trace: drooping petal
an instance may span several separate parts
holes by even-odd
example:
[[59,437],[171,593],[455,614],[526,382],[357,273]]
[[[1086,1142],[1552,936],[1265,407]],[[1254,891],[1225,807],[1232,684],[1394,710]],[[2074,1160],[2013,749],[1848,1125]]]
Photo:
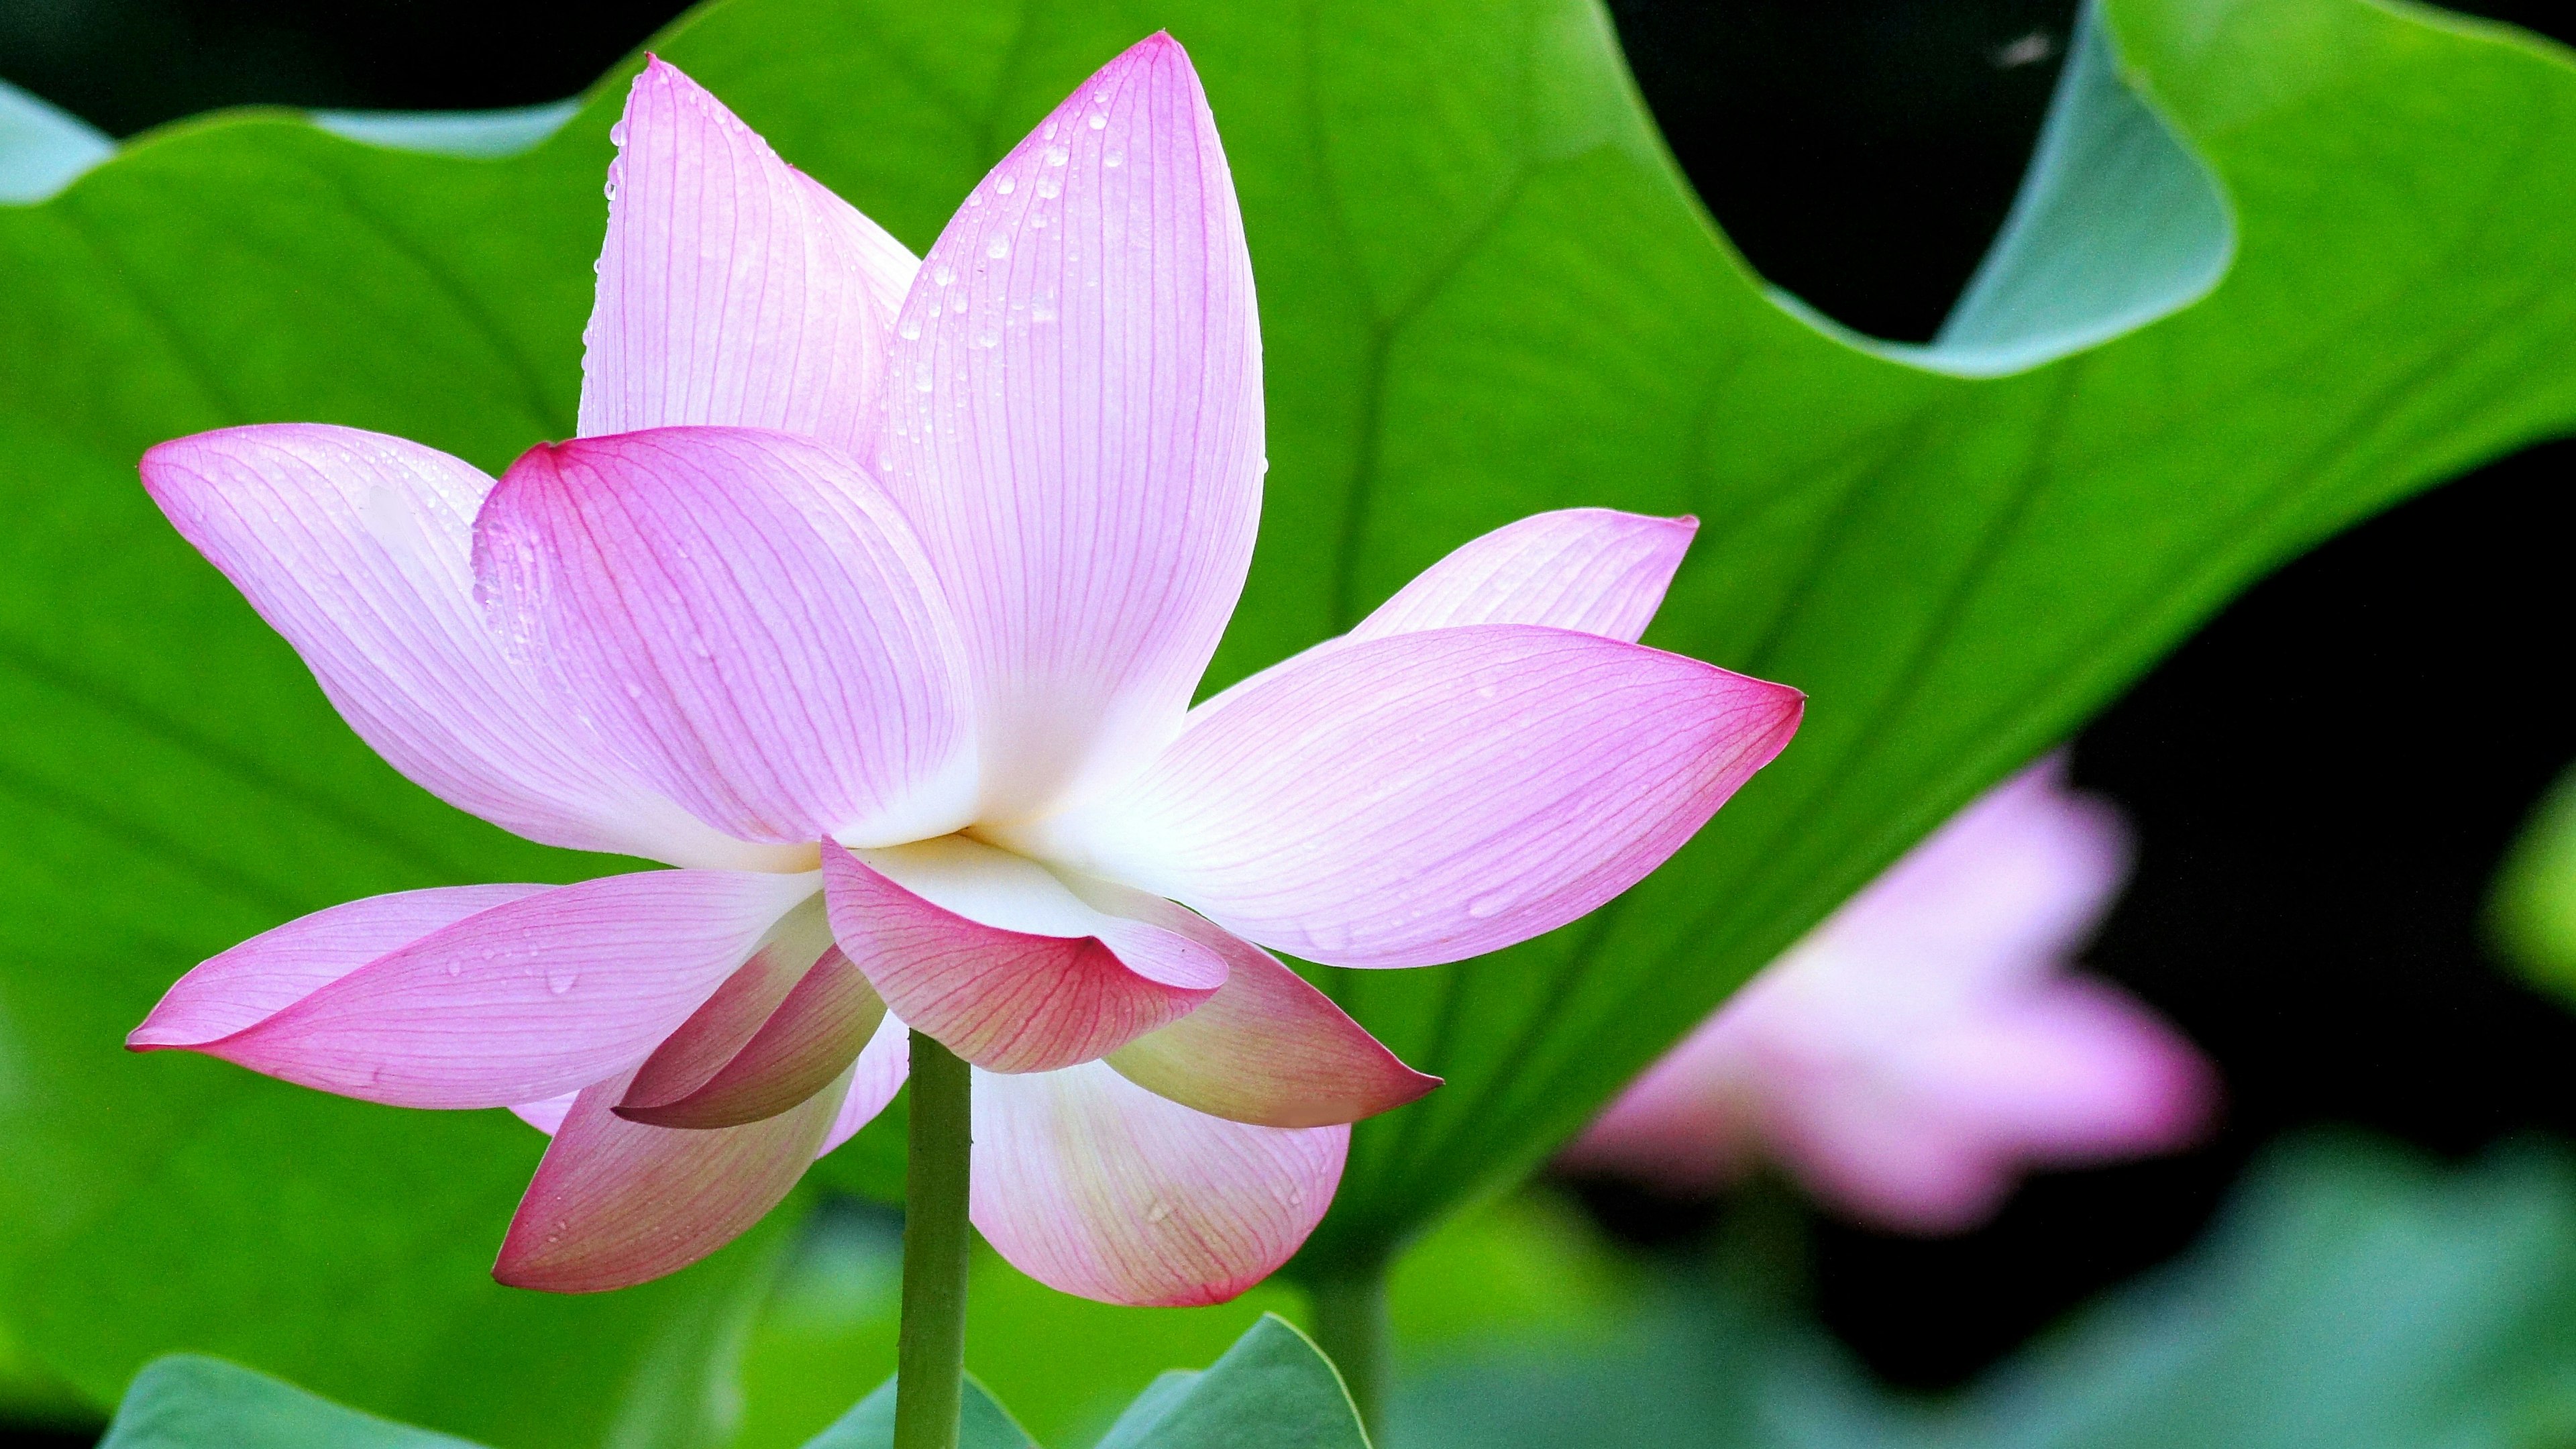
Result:
[[633,81],[619,127],[620,153],[610,169],[610,217],[586,344],[579,433],[594,436],[681,425],[741,426],[792,431],[845,450],[856,449],[883,378],[890,327],[918,262],[882,228],[779,159],[764,141],[680,71],[655,57]]
[[821,1156],[839,1147],[879,1114],[901,1088],[908,1076],[910,1035],[908,1025],[888,1011],[854,1065],[851,1084],[839,1115],[816,1155]]
[[751,1040],[704,1085],[675,1101],[639,1102],[632,1089],[615,1111],[625,1119],[661,1126],[698,1129],[725,1128],[756,1121],[790,1109],[845,1074],[877,1031],[886,1012],[883,1002],[856,967],[835,947],[825,951]]
[[1698,526],[1695,517],[1661,518],[1598,508],[1577,508],[1531,515],[1464,544],[1410,582],[1343,637],[1355,641],[1429,629],[1482,624],[1541,624],[1635,643],[1654,616]]
[[817,889],[817,877],[748,872],[658,871],[610,877],[548,890],[485,909],[356,969],[243,1030],[200,1042],[150,1042],[152,1047],[185,1046],[302,1085],[394,1106],[473,1108],[532,1103],[634,1068],[742,963],[778,917]]
[[1187,1306],[1224,1302],[1258,1282],[1290,1256],[1318,1223],[1338,1184],[1348,1144],[1349,1127],[1276,1128],[1225,1121],[1160,1098],[1098,1062],[1058,1071],[1024,1075],[974,1074],[972,1111],[975,1140],[969,1215],[987,1240],[1016,1267],[1054,1288],[1101,1301],[1134,1305]]
[[1305,656],[1194,714],[1185,733],[1136,780],[1103,800],[1031,826],[1002,843],[1187,904],[1243,938],[1331,965],[1384,967],[1432,964],[1497,950],[1578,918],[1635,883],[1687,840],[1795,732],[1804,699],[1797,692],[1656,650],[1566,630],[1482,624],[1396,635]]
[[1156,34],[1105,66],[991,171],[930,251],[899,316],[885,418],[868,453],[921,531],[955,604],[977,676],[986,746],[985,819],[1035,812],[1079,780],[1112,778],[1158,747],[1177,726],[1241,590],[1256,530],[1264,446],[1258,327],[1250,266],[1229,172],[1201,88],[1179,44]]
[[567,695],[648,778],[713,825],[747,839],[805,843],[832,832],[863,843],[920,838],[962,825],[972,804],[973,764],[954,634],[936,579],[901,513],[847,457],[784,433],[688,427],[539,446],[512,465],[476,522],[475,569],[497,616],[556,672]]
[[1212,996],[1227,976],[1224,958],[1188,937],[1147,923],[1092,911],[1041,866],[960,836],[859,855],[827,842],[823,851],[826,891],[835,937],[898,1017],[927,1032],[969,1061],[1000,1073],[1043,1071],[1090,1060],[1182,1017]]
[[203,962],[175,983],[126,1041],[130,1048],[192,1047],[242,1031],[375,960],[482,911],[553,889],[542,885],[483,885],[410,891],[347,902],[285,923]]
[[1129,1080],[1186,1107],[1229,1120],[1278,1127],[1311,1127],[1354,1122],[1412,1101],[1439,1085],[1441,1079],[1412,1070],[1318,990],[1267,953],[1167,900],[1103,882],[1076,881],[1074,888],[1100,910],[1123,914],[1197,941],[1225,959],[1229,974],[1215,995],[1186,1016],[1122,1046],[1104,1059]]
[[517,833],[546,843],[712,867],[760,867],[775,853],[714,832],[622,766],[594,735],[552,704],[525,669],[508,657],[473,599],[472,522],[493,481],[462,461],[400,439],[345,428],[296,424],[232,428],[162,443],[141,460],[143,484],[177,529],[239,588],[258,613],[296,649],[344,720],[398,770],[447,801]]
[[624,1074],[584,1090],[564,1119],[517,1210],[494,1268],[494,1277],[509,1286],[564,1293],[605,1291],[652,1280],[702,1259],[750,1228],[795,1186],[840,1110],[846,1082],[836,1082],[791,1110],[743,1126],[706,1130],[655,1127],[624,1120],[611,1111],[630,1083]]

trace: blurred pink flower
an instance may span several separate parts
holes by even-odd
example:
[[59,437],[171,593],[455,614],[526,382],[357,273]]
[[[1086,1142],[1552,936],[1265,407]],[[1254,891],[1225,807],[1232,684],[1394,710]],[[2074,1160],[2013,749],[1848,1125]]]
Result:
[[2064,787],[2062,760],[2052,756],[1967,807],[1769,967],[1625,1091],[1563,1155],[1570,1170],[1623,1174],[1674,1193],[1712,1192],[1768,1154],[1823,1200],[1880,1227],[1920,1233],[1958,1232],[1992,1215],[2026,1167],[2102,1161],[2172,1149],[2196,1136],[2215,1101],[2214,1077],[2198,1053],[2147,1008],[2108,984],[2066,974],[2067,963],[2114,900],[2129,863],[2126,831],[2108,804]]
[[1116,1302],[1187,1304],[1231,1297],[1295,1251],[1332,1198],[1352,1122],[1431,1088],[1262,946],[1341,966],[1412,967],[1492,951],[1579,917],[1654,869],[1787,742],[1801,715],[1798,693],[1635,644],[1690,539],[1693,523],[1582,509],[1527,519],[1460,548],[1350,633],[1189,707],[1249,567],[1266,461],[1254,286],[1229,173],[1198,81],[1179,45],[1155,35],[1089,79],[972,192],[924,261],[776,155],[705,91],[657,60],[635,81],[622,122],[575,441],[534,447],[500,478],[405,440],[317,424],[241,427],[160,445],[142,463],[150,496],[300,652],[343,717],[397,768],[444,799],[531,839],[678,866],[575,884],[441,887],[353,902],[281,926],[191,971],[129,1038],[137,1049],[188,1048],[319,1089],[397,1106],[513,1109],[554,1136],[494,1270],[507,1283],[573,1292],[672,1272],[740,1234],[897,1090],[915,1026],[975,1064],[972,1217],[1005,1257],[1058,1288]]

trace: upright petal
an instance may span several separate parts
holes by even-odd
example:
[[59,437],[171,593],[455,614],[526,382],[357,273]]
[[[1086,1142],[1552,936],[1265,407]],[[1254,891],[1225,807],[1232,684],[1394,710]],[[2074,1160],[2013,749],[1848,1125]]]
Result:
[[1227,977],[1215,995],[1187,1015],[1121,1047],[1104,1058],[1119,1074],[1165,1098],[1216,1117],[1276,1127],[1311,1127],[1354,1122],[1417,1099],[1442,1080],[1410,1069],[1327,997],[1266,952],[1170,901],[1103,882],[1076,881],[1073,887],[1096,907],[1140,920],[1199,942],[1226,960]]
[[1423,572],[1343,636],[1354,641],[1423,630],[1481,624],[1541,624],[1635,643],[1654,616],[1698,526],[1695,517],[1661,518],[1598,508],[1577,508],[1531,515],[1466,543]]
[[762,849],[720,836],[624,768],[590,731],[551,705],[532,677],[507,656],[473,600],[472,522],[493,481],[459,459],[395,438],[338,427],[296,424],[232,428],[162,443],[141,460],[143,484],[177,529],[239,588],[258,613],[294,647],[350,726],[397,769],[443,799],[517,833],[550,844],[658,858],[677,864],[750,867],[769,863]]
[[1176,730],[1239,594],[1254,543],[1264,458],[1258,327],[1249,261],[1230,176],[1201,88],[1180,45],[1158,33],[1105,66],[996,167],[934,245],[900,313],[884,419],[871,446],[891,491],[917,521],[954,602],[975,669],[987,749],[984,819],[1030,814],[1083,782],[1117,777]]
[[484,909],[348,972],[249,1026],[212,1039],[137,1041],[146,1047],[188,1047],[301,1085],[395,1106],[470,1108],[532,1103],[634,1068],[742,963],[781,914],[816,890],[817,878],[748,872],[659,871],[611,877],[543,891]]
[[498,619],[555,673],[568,697],[645,775],[712,825],[746,839],[791,844],[835,833],[864,845],[936,834],[963,824],[972,803],[973,764],[954,633],[936,581],[902,514],[846,456],[783,433],[688,427],[538,446],[511,467],[476,522],[476,570]]
[[987,1240],[1018,1269],[1062,1291],[1105,1302],[1154,1306],[1193,1306],[1227,1301],[1267,1276],[1301,1246],[1332,1200],[1348,1149],[1348,1126],[1287,1129],[1230,1122],[1181,1107],[1130,1082],[1102,1063],[1091,1063],[1059,1071],[1015,1076],[975,1073],[972,1104],[974,1149],[969,1215]]
[[244,1030],[377,959],[487,909],[546,892],[551,886],[506,884],[415,890],[352,901],[293,920],[244,942],[200,964],[177,981],[127,1039],[129,1049],[190,1048]]
[[845,1080],[814,1094],[794,1109],[744,1126],[705,1130],[656,1127],[624,1120],[611,1111],[629,1084],[622,1075],[584,1090],[566,1115],[514,1217],[494,1269],[494,1278],[510,1286],[565,1293],[602,1291],[639,1284],[688,1266],[714,1252],[754,1225],[796,1185],[841,1109]]
[[855,450],[883,379],[891,321],[919,263],[882,228],[785,163],[722,104],[671,65],[652,58],[633,83],[615,135],[621,152],[610,168],[610,216],[586,347],[579,434],[593,436],[680,425],[725,425],[784,430]]
[[835,937],[896,1014],[977,1065],[999,1072],[1045,1071],[1093,1059],[1184,1016],[1209,998],[1226,979],[1225,959],[1187,936],[1130,918],[1104,915],[1088,907],[1042,867],[970,840],[954,837],[857,855],[827,842],[823,867]]
[[1395,635],[1305,656],[1193,714],[1186,732],[1136,780],[1100,802],[1033,825],[1002,843],[1181,902],[1247,939],[1330,965],[1390,967],[1432,964],[1497,950],[1578,918],[1628,888],[1681,846],[1796,730],[1804,700],[1796,691],[1632,644],[1531,625],[1482,625]]

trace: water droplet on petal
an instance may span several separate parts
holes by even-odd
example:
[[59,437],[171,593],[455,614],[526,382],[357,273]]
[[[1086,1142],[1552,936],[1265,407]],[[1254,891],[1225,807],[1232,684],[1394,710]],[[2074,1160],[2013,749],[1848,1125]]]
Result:
[[1007,256],[1009,251],[1009,242],[1006,236],[996,235],[988,243],[985,250],[988,257],[995,259],[1001,259]]
[[628,133],[627,123],[622,117],[609,128],[608,138],[612,145],[622,146],[626,144]]
[[1041,136],[1044,140],[1053,140],[1057,131],[1058,123],[1051,118],[1043,126]]
[[1052,199],[1060,195],[1062,187],[1054,177],[1041,177],[1037,188],[1038,194],[1042,199]]
[[1107,123],[1105,115],[1095,113],[1089,117],[1089,127],[1095,131],[1104,129]]
[[953,283],[956,277],[955,269],[943,262],[933,267],[932,279],[937,286],[945,287]]
[[1055,167],[1061,167],[1067,164],[1069,153],[1063,146],[1049,146],[1045,152],[1045,160],[1047,165]]
[[563,996],[573,990],[578,980],[578,971],[550,971],[545,974],[548,991],[555,996]]
[[461,964],[452,958],[447,962],[446,971],[451,978],[461,975]]
[[905,340],[917,340],[921,334],[921,323],[918,317],[909,317],[899,327],[899,336]]
[[1123,150],[1111,149],[1104,153],[1103,160],[1103,166],[1113,169],[1123,166],[1124,156]]
[[1492,892],[1471,899],[1466,905],[1467,914],[1472,918],[1481,920],[1490,918],[1502,912],[1512,904],[1511,897],[1506,892]]
[[1158,1199],[1152,1202],[1146,1214],[1147,1222],[1158,1224],[1168,1219],[1174,1213],[1171,1205]]
[[629,681],[625,686],[625,692],[630,699],[640,700],[645,692],[640,683]]
[[1016,189],[1016,179],[1009,177],[1004,177],[997,182],[996,189],[1001,195],[1009,195],[1014,193]]
[[604,184],[604,194],[606,199],[612,202],[616,199],[618,188],[617,182],[613,177]]
[[916,365],[914,380],[916,391],[927,393],[933,389],[933,377],[931,368],[926,364]]

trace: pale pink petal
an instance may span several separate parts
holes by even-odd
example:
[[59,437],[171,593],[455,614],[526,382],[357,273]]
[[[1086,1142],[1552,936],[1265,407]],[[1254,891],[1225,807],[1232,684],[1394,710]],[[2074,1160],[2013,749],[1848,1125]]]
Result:
[[818,1152],[818,1157],[839,1147],[876,1117],[900,1090],[908,1076],[910,1027],[889,1012],[885,1014],[854,1066],[852,1081],[840,1112]]
[[958,612],[980,689],[986,758],[985,820],[1033,813],[1085,780],[1116,778],[1175,731],[1238,597],[1253,547],[1264,458],[1259,334],[1250,266],[1229,171],[1199,84],[1180,45],[1158,33],[1105,66],[991,171],[930,251],[899,316],[885,418],[868,455],[921,530]]
[[1133,1305],[1190,1306],[1227,1301],[1267,1276],[1303,1243],[1328,1206],[1340,1179],[1349,1127],[1276,1128],[1225,1121],[1170,1102],[1126,1080],[1104,1064],[1091,1063],[1059,1071],[1008,1076],[978,1071],[973,1083],[974,1152],[970,1214],[981,1234],[1014,1266],[1051,1287],[1095,1300]]
[[633,82],[617,132],[621,151],[610,169],[611,206],[593,313],[588,325],[579,433],[590,437],[678,425],[728,425],[792,431],[843,449],[855,449],[883,378],[889,329],[918,262],[872,221],[787,165],[718,101],[675,68],[652,58]]
[[1765,971],[1625,1092],[1563,1156],[1570,1168],[1623,1173],[1677,1192],[1705,1191],[1766,1154],[1841,1210],[1895,1231],[1948,1232],[1971,1226],[1999,1206],[2024,1170],[2165,1151],[2186,1144],[2208,1120],[2217,1094],[2208,1066],[2179,1035],[2134,1000],[2103,983],[2066,976],[2067,957],[2110,903],[2126,864],[2126,834],[2108,805],[2064,789],[2062,761],[2052,757],[1970,805]]
[[483,885],[410,891],[349,902],[290,921],[203,962],[175,983],[126,1041],[130,1048],[191,1047],[242,1031],[379,958],[485,910],[554,889],[543,885]]
[[1573,630],[1635,643],[1654,616],[1698,526],[1695,517],[1661,518],[1597,508],[1578,508],[1531,515],[1470,541],[1422,573],[1344,636],[1357,641],[1414,631],[1480,624],[1530,624]]
[[784,1112],[845,1075],[882,1023],[886,1007],[860,971],[836,948],[826,950],[742,1050],[694,1092],[676,1100],[645,1102],[632,1089],[614,1110],[628,1120],[675,1128],[711,1129],[738,1126]]
[[1197,941],[1226,960],[1227,977],[1214,996],[1179,1020],[1137,1038],[1104,1058],[1126,1078],[1186,1107],[1230,1120],[1279,1127],[1313,1127],[1356,1121],[1413,1101],[1440,1084],[1440,1079],[1412,1070],[1318,990],[1263,951],[1170,901],[1103,882],[1075,881],[1070,885],[1097,909],[1125,915]]
[[858,855],[826,842],[824,872],[834,936],[895,1013],[970,1061],[998,1072],[1044,1071],[1093,1059],[1182,1017],[1209,998],[1226,979],[1225,959],[1190,938],[1159,927],[1090,910],[1041,866],[1000,851],[955,837]]
[[287,1081],[400,1107],[470,1108],[532,1103],[634,1068],[744,961],[778,917],[817,889],[817,877],[746,872],[659,871],[597,879],[493,906],[372,961],[243,1030],[201,1042],[155,1042],[151,1046],[187,1046]]
[[629,1085],[624,1074],[584,1090],[557,1132],[512,1221],[493,1274],[509,1286],[556,1292],[592,1292],[624,1287],[661,1277],[706,1257],[752,1227],[797,1184],[840,1109],[844,1083],[834,1083],[793,1109],[743,1126],[706,1130],[655,1127],[623,1120],[610,1110]]
[[550,703],[529,673],[509,657],[474,601],[471,525],[493,481],[462,461],[400,439],[343,428],[296,424],[232,428],[162,443],[141,460],[143,484],[177,529],[238,587],[261,617],[291,643],[349,725],[398,770],[447,801],[517,833],[551,844],[716,867],[769,865],[769,851],[718,835],[622,766],[593,734]]
[[1186,732],[1138,778],[1110,796],[1003,838],[1003,843],[1188,904],[1236,935],[1324,964],[1379,967],[1429,965],[1497,950],[1575,919],[1628,888],[1680,847],[1796,730],[1804,699],[1797,692],[1663,652],[1567,630],[1483,624],[1397,635],[1306,656],[1192,715]]
[[557,1132],[580,1094],[573,1092],[531,1103],[513,1104],[508,1110],[545,1135],[551,1136]]
[[484,506],[476,527],[475,567],[497,616],[556,670],[567,696],[650,779],[707,821],[739,837],[789,844],[836,832],[865,844],[935,835],[966,823],[974,772],[953,633],[938,586],[906,522],[885,495],[845,456],[782,433],[685,427],[539,446],[514,464]]

